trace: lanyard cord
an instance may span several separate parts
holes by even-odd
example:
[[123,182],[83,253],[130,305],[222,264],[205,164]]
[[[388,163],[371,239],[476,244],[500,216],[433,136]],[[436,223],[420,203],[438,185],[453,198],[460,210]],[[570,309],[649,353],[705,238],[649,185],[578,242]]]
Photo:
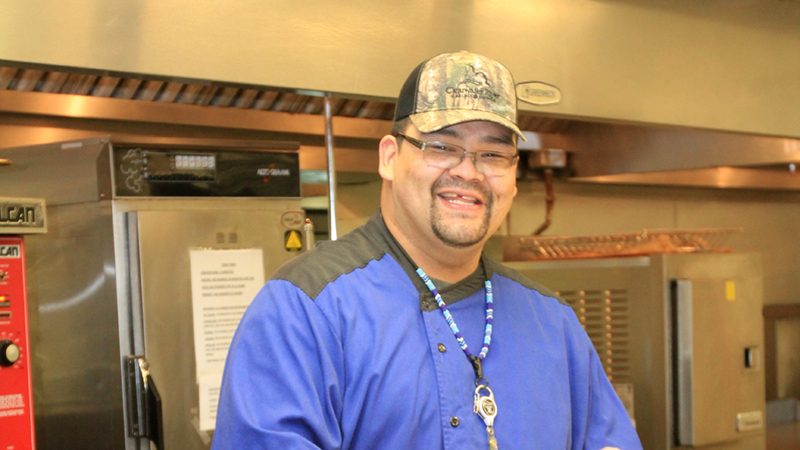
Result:
[[467,357],[472,366],[476,376],[476,383],[485,382],[482,366],[482,362],[488,354],[491,343],[492,332],[493,328],[493,300],[492,285],[490,280],[486,279],[484,283],[485,291],[485,320],[484,337],[481,349],[477,356],[473,355],[454,319],[438,290],[431,279],[421,268],[417,268],[416,271],[431,293],[455,337],[458,344]]

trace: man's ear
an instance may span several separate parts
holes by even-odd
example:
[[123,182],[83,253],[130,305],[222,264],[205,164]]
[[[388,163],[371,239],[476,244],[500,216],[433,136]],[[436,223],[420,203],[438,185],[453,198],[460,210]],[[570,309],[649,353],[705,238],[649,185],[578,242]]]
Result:
[[394,167],[399,149],[399,144],[396,138],[391,135],[386,135],[381,140],[379,144],[379,173],[384,180],[393,180],[394,176]]

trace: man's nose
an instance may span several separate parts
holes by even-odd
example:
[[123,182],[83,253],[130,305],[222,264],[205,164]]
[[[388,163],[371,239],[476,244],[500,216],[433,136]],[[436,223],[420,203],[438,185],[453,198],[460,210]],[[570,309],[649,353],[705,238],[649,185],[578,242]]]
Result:
[[480,179],[484,177],[484,175],[477,167],[477,153],[471,152],[465,152],[465,153],[458,165],[449,170],[452,175],[457,176],[463,179]]

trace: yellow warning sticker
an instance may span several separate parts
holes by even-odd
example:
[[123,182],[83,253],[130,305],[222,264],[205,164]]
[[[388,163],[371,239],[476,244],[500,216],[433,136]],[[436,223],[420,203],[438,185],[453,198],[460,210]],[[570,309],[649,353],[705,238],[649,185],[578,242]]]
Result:
[[302,250],[303,246],[302,242],[301,233],[297,230],[288,230],[285,234],[285,249],[288,251],[298,251]]
[[734,281],[732,280],[727,280],[725,283],[725,297],[727,301],[732,302],[736,300],[736,286]]

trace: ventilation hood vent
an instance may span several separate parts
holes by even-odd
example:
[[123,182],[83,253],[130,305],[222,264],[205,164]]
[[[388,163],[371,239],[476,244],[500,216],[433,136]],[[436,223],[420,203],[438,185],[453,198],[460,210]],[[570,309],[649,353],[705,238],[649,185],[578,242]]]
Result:
[[[298,140],[304,145],[320,145],[324,132],[320,118],[324,113],[323,93],[280,89],[260,86],[245,86],[194,80],[184,80],[63,68],[54,69],[0,62],[0,116],[6,117],[4,133],[0,133],[0,148],[9,147],[8,136],[20,136],[27,124],[45,121],[54,140],[74,138],[67,132],[63,137],[54,132],[53,121],[87,119],[94,124],[101,121],[134,122],[139,128],[173,126],[200,127],[205,130],[245,130],[277,134],[278,139]],[[571,180],[583,182],[690,186],[720,188],[800,190],[800,178],[795,171],[800,159],[800,140],[796,139],[651,125],[607,123],[541,115],[522,110],[519,117],[520,128],[538,134],[540,147],[564,149],[569,153],[569,165],[563,172]],[[358,147],[362,150],[374,150],[376,140],[389,130],[394,104],[391,100],[334,95],[331,103],[337,147]],[[354,156],[351,166],[337,164],[337,171],[374,171],[374,165]]]
[[[100,73],[73,69],[53,70],[42,68],[18,67],[0,62],[0,91],[29,92],[78,95],[90,97],[132,100],[162,104],[173,104],[305,114],[324,115],[323,94],[319,92],[295,91],[257,86],[246,86],[194,80],[179,80],[137,75]],[[370,99],[335,96],[333,100],[332,116],[385,120],[392,120],[395,102]],[[558,133],[566,131],[570,121],[537,116],[530,114],[522,114],[519,120],[521,128],[539,131],[545,133]]]

